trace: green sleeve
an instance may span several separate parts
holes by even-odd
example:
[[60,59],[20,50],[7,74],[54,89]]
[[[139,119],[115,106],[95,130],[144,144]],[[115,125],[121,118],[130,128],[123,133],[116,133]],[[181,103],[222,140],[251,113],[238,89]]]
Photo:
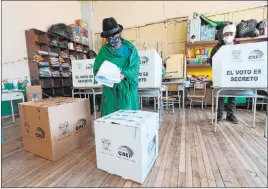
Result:
[[140,66],[140,58],[139,56],[136,48],[134,48],[133,47],[132,52],[129,59],[129,66],[121,72],[125,77],[126,80],[131,83],[138,83],[138,77]]
[[104,46],[103,45],[95,59],[93,67],[94,79],[94,84],[95,84],[97,83],[95,79],[95,77],[97,73],[103,62],[102,59],[102,54]]

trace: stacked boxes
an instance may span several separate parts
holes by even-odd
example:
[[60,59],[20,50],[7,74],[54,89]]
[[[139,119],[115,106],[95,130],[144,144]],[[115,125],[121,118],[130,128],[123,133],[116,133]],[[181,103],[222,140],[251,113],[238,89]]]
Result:
[[70,25],[73,39],[76,42],[81,43],[87,45],[89,44],[88,36],[89,38],[88,29],[88,24],[84,21],[81,19],[79,19],[75,21],[75,24],[72,24]]
[[96,152],[97,160],[97,167],[102,170],[106,171],[111,174],[115,174],[120,176],[125,179],[129,179],[139,183],[143,183],[154,163],[158,155],[158,129],[159,125],[158,114],[156,113],[141,111],[121,110],[119,111],[107,116],[96,120],[94,125],[95,131]]
[[92,135],[89,99],[77,99],[60,97],[60,98],[36,100],[36,101],[19,104],[20,120],[21,131],[25,150],[35,154],[52,161],[56,161],[82,145],[88,142]]
[[208,25],[204,25],[202,26],[201,27],[201,41],[210,41],[215,40],[216,32],[217,32],[216,28]]

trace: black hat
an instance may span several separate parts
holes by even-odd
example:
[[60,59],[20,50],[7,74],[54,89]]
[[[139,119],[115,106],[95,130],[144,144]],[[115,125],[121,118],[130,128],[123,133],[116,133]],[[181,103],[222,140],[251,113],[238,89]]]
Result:
[[107,18],[103,19],[103,32],[101,33],[101,37],[104,38],[108,38],[119,33],[123,30],[123,26],[117,23],[115,19],[112,16],[111,18]]

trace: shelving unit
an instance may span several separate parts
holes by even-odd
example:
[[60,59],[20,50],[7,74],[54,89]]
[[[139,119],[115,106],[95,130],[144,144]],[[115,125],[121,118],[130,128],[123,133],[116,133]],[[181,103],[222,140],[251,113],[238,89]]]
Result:
[[[33,28],[25,31],[27,51],[28,57],[28,62],[30,74],[31,84],[34,85],[41,85],[43,93],[47,94],[42,96],[45,98],[50,97],[63,96],[71,96],[72,77],[63,77],[62,72],[71,71],[71,60],[70,55],[76,56],[76,59],[83,59],[84,56],[89,49],[88,45],[77,42],[65,37],[53,34],[38,30]],[[68,63],[70,68],[62,68],[60,77],[39,77],[38,71],[39,71],[38,63],[34,59],[37,50],[42,50],[42,51],[58,53],[59,56],[43,55],[44,62],[48,62],[50,66],[49,66],[51,71],[59,71],[60,69],[59,67],[55,67],[51,66],[50,57],[64,58],[64,62],[61,63]],[[52,39],[58,42],[63,42],[67,45],[64,47],[59,45],[55,45],[51,44]],[[74,49],[68,49],[68,43],[72,41]],[[68,57],[64,56],[61,56],[61,52],[66,53]],[[82,49],[77,50],[78,46]]]

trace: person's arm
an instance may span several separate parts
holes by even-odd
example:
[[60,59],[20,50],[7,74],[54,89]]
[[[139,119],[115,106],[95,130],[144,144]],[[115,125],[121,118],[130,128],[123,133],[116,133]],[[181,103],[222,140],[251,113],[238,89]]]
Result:
[[125,69],[121,71],[121,75],[122,74],[124,75],[124,79],[128,81],[129,82],[137,82],[138,74],[139,74],[140,64],[140,58],[139,56],[136,48],[133,48],[132,52],[129,58],[129,66]]
[[[100,57],[100,56],[97,55],[94,62],[93,68],[94,80],[94,84],[96,84],[97,83],[95,79],[95,77],[99,69],[103,62]],[[102,47],[100,50],[101,53],[102,49]]]

